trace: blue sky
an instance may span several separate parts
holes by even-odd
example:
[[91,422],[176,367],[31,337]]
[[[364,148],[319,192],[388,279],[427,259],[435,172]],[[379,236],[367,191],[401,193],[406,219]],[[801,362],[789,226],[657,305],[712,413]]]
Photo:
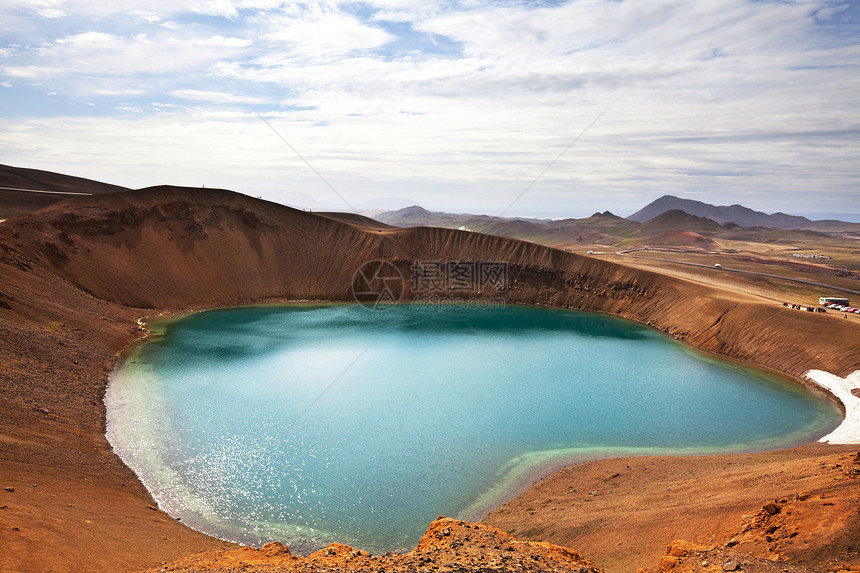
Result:
[[[307,208],[398,207],[417,202],[431,209],[499,214],[514,200],[508,215],[581,216],[608,209],[624,216],[666,193],[719,204],[739,203],[768,212],[817,213],[860,212],[860,3],[839,1],[661,0],[576,0],[568,2],[370,0],[366,2],[281,2],[277,0],[118,1],[74,0],[4,0],[0,12],[0,163],[58,171],[134,187],[166,183],[224,187]],[[323,182],[281,137],[325,178]]]

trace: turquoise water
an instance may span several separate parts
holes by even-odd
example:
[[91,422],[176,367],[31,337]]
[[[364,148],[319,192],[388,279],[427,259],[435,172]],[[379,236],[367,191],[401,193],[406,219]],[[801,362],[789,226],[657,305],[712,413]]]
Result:
[[164,509],[192,527],[220,537],[256,545],[275,539],[302,553],[338,540],[376,553],[414,547],[429,522],[439,515],[474,519],[537,476],[570,461],[590,457],[644,453],[686,453],[771,449],[814,440],[840,424],[841,414],[835,405],[795,383],[701,356],[646,327],[619,319],[578,312],[520,307],[497,309],[420,309],[405,304],[374,312],[354,304],[226,309],[195,314],[168,325],[163,337],[139,348],[113,375],[105,399],[108,411],[108,438],[116,451],[140,477]]

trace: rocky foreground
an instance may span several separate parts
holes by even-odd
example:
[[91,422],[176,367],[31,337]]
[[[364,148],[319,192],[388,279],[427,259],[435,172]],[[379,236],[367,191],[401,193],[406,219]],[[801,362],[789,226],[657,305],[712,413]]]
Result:
[[251,573],[314,573],[323,571],[361,573],[453,572],[490,573],[516,572],[601,573],[602,569],[572,550],[549,543],[519,541],[500,530],[483,524],[474,524],[441,516],[433,521],[415,549],[403,554],[396,552],[375,556],[342,544],[334,543],[324,549],[304,557],[293,556],[285,545],[274,542],[267,544],[259,550],[245,548],[229,551],[213,551],[198,554],[149,571],[154,572],[226,572],[241,571]]

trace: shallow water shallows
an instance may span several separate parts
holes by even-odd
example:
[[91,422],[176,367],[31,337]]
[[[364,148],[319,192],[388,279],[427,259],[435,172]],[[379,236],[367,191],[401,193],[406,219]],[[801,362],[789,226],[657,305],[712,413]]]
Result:
[[698,453],[771,449],[814,440],[839,425],[841,413],[833,403],[797,383],[697,354],[647,327],[615,318],[579,312],[519,307],[499,309],[427,309],[403,305],[376,312],[355,305],[307,305],[237,308],[198,313],[167,325],[164,336],[137,349],[112,375],[106,396],[109,442],[138,475],[166,511],[208,534],[255,545],[276,538],[302,553],[339,541],[375,552],[413,548],[429,522],[440,514],[473,519],[533,478],[567,462],[588,457],[644,453]]

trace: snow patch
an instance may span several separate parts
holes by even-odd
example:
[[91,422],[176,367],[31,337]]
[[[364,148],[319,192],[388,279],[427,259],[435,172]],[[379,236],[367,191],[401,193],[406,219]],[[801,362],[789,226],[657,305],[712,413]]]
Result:
[[860,444],[860,398],[851,391],[860,388],[860,370],[855,371],[843,379],[826,371],[816,370],[811,370],[804,375],[816,384],[828,390],[841,401],[845,409],[845,419],[834,431],[823,437],[818,441],[833,444]]

